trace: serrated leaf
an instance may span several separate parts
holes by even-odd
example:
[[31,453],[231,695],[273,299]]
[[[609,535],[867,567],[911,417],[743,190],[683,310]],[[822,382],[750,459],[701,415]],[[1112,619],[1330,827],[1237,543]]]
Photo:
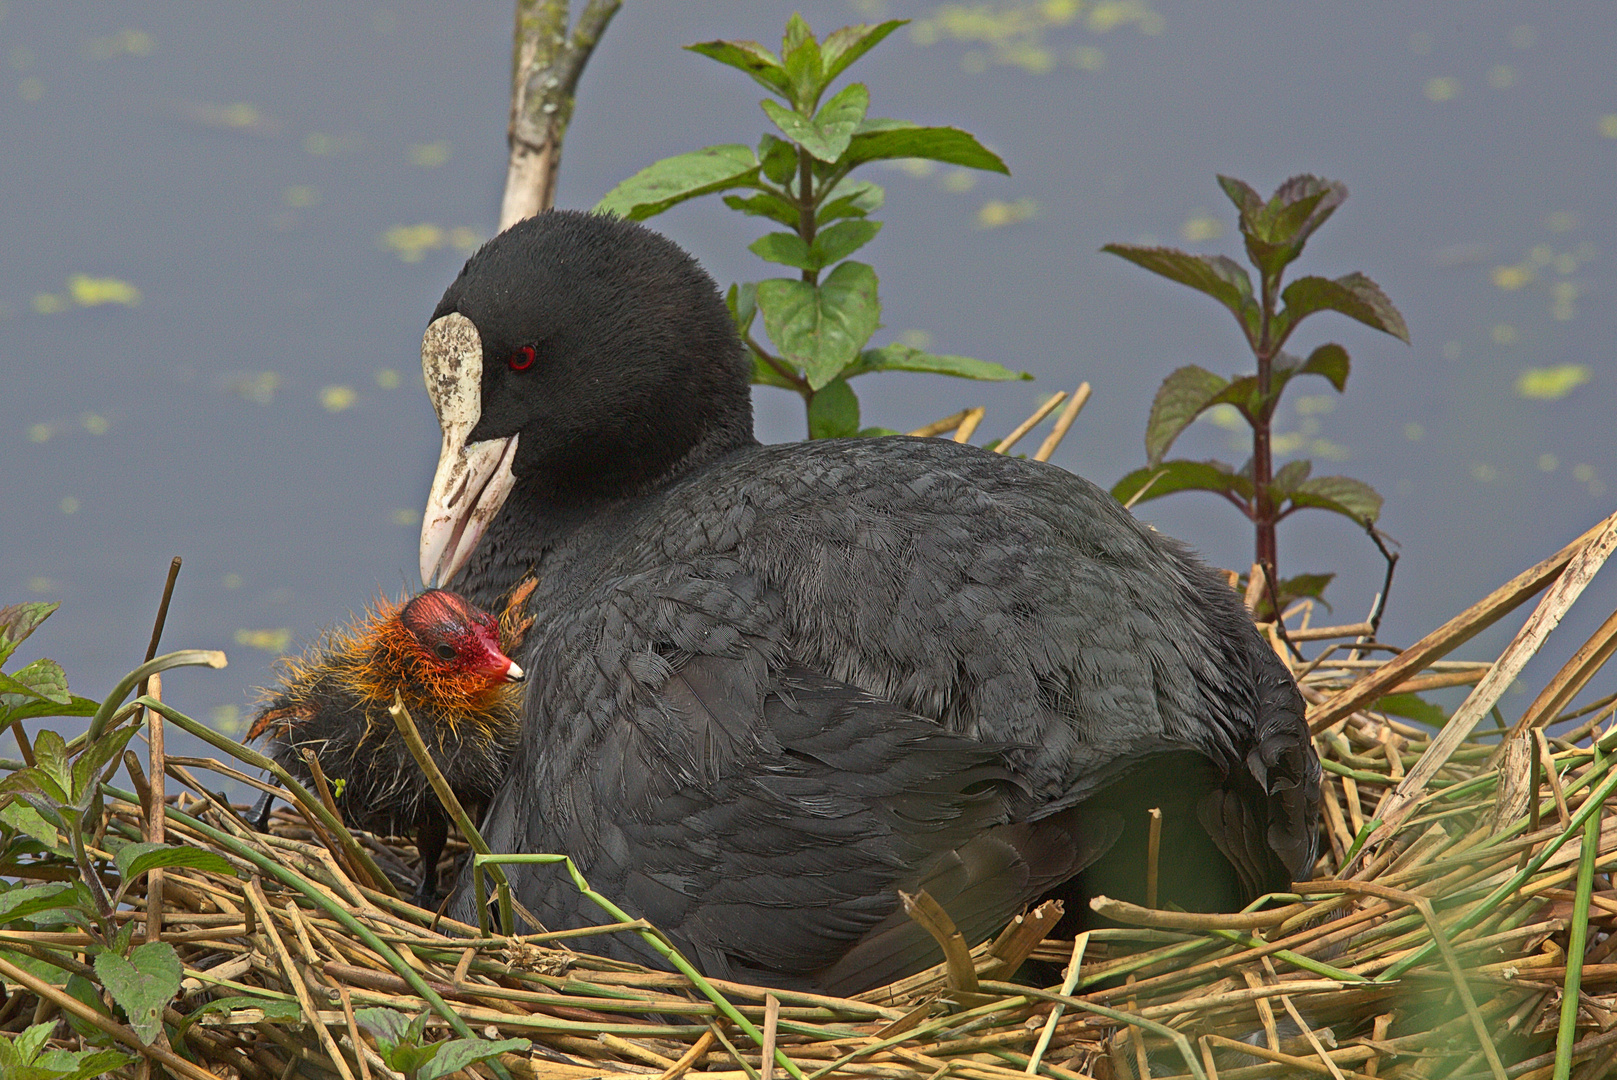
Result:
[[1318,229],[1347,198],[1348,192],[1344,184],[1303,173],[1288,179],[1277,188],[1272,200],[1281,208],[1274,219],[1274,239],[1291,243],[1298,252],[1314,231]]
[[828,84],[867,52],[909,20],[888,20],[876,25],[858,24],[843,27],[831,33],[821,44],[823,79]]
[[[1235,406],[1249,421],[1264,414],[1264,402],[1260,399],[1258,378],[1254,375],[1236,377],[1208,401],[1206,407],[1211,407],[1218,404],[1229,404]],[[1281,389],[1290,373],[1278,367],[1273,371],[1271,380],[1270,401],[1278,400]]]
[[800,368],[815,391],[827,385],[858,357],[860,351],[881,323],[877,276],[869,265],[849,260],[840,264],[816,286],[799,280],[771,279],[758,284],[758,302],[769,336],[785,357]]
[[53,882],[28,885],[19,885],[0,892],[0,926],[27,918],[37,913],[76,905],[80,898],[79,891],[82,887],[76,882]]
[[866,121],[854,135],[839,163],[850,167],[870,161],[906,158],[920,158],[1008,175],[1010,171],[1001,158],[983,146],[975,137],[964,131],[953,127],[929,127],[898,120],[876,119]]
[[1270,487],[1271,498],[1277,504],[1286,497],[1300,484],[1307,479],[1313,466],[1309,460],[1294,460],[1283,465],[1271,478]]
[[[68,754],[65,741],[59,733],[46,728],[35,735],[34,746],[36,768],[64,793],[70,792],[72,783],[72,764]],[[21,773],[34,772],[25,768]]]
[[742,40],[716,40],[709,42],[686,45],[685,49],[710,58],[744,72],[765,88],[789,99],[791,93],[791,83],[779,58],[770,50],[757,42]]
[[809,439],[852,437],[858,433],[860,425],[860,409],[857,397],[845,379],[837,378],[816,393],[808,405],[807,414]]
[[385,1051],[390,1050],[405,1038],[410,1022],[410,1018],[397,1010],[380,1007],[371,1007],[355,1010],[355,1019],[359,1026],[371,1034]]
[[1350,365],[1349,355],[1344,348],[1336,344],[1329,343],[1316,347],[1296,373],[1318,375],[1328,380],[1338,392],[1343,392],[1349,375]]
[[1198,415],[1212,404],[1215,397],[1229,385],[1228,380],[1196,365],[1187,365],[1176,370],[1163,380],[1153,400],[1145,434],[1145,446],[1149,464],[1156,466],[1180,433],[1193,422]]
[[56,1025],[52,1021],[31,1026],[10,1040],[0,1040],[5,1045],[4,1050],[14,1055],[17,1063],[31,1063],[44,1047]]
[[850,376],[878,371],[907,371],[933,373],[981,381],[1031,380],[1033,376],[1026,372],[1018,372],[997,363],[956,355],[930,353],[898,342],[862,352],[858,364],[850,370]]
[[885,197],[884,189],[869,181],[844,179],[829,194],[817,213],[817,219],[822,225],[840,218],[862,218],[883,206]]
[[0,607],[0,663],[4,663],[20,643],[25,639],[52,613],[60,606],[58,602],[26,602]]
[[7,724],[19,720],[64,716],[92,716],[99,710],[100,702],[75,696],[71,696],[67,704],[61,704],[41,699],[33,699],[9,706],[0,706],[0,723]]
[[1127,504],[1144,488],[1145,494],[1137,501],[1147,501],[1182,490],[1203,490],[1231,496],[1247,502],[1253,497],[1250,479],[1231,470],[1227,464],[1214,461],[1198,462],[1176,459],[1132,471],[1116,483],[1110,492],[1118,501]]
[[1282,340],[1305,318],[1318,311],[1333,310],[1398,338],[1408,344],[1410,339],[1403,317],[1378,286],[1366,276],[1355,272],[1333,280],[1315,276],[1302,277],[1288,284],[1281,294],[1285,305],[1277,318],[1277,334]]
[[1100,250],[1117,255],[1143,268],[1209,295],[1228,309],[1237,318],[1250,342],[1257,339],[1260,315],[1250,278],[1244,269],[1228,257],[1195,255],[1175,249],[1121,244],[1107,244]]
[[807,23],[799,13],[794,13],[788,21],[782,42],[781,59],[790,83],[793,104],[807,106],[816,101],[825,84],[820,47]]
[[811,269],[819,269],[846,258],[876,236],[882,228],[882,222],[859,219],[842,221],[819,230],[809,250]]
[[869,106],[868,88],[856,82],[846,87],[827,101],[811,119],[767,100],[759,104],[784,135],[822,162],[837,162],[849,145]]
[[102,952],[95,957],[94,968],[103,985],[128,1017],[129,1025],[145,1044],[151,1045],[161,1031],[163,1010],[179,990],[182,976],[182,966],[172,944],[158,941],[144,944],[134,949],[127,960],[111,952]]
[[799,162],[797,146],[768,132],[761,136],[756,152],[763,176],[775,184],[785,185],[797,175]]
[[441,1044],[434,1058],[416,1073],[416,1080],[436,1080],[477,1063],[490,1060],[508,1052],[525,1051],[533,1045],[528,1039],[512,1038],[495,1041],[465,1038],[450,1040]]
[[767,261],[803,269],[818,269],[812,259],[809,246],[795,233],[774,232],[761,237],[749,245],[748,249]]
[[1251,222],[1264,206],[1263,200],[1255,190],[1239,179],[1218,174],[1217,180],[1221,188],[1239,211],[1243,232],[1247,231]]
[[56,850],[61,841],[56,828],[28,803],[20,801],[14,801],[0,808],[0,822],[12,829],[36,840],[46,849]]
[[686,200],[710,193],[752,185],[758,176],[759,164],[752,150],[744,145],[731,144],[710,147],[658,161],[618,184],[595,206],[596,212],[612,213],[633,220],[644,220]]
[[137,729],[137,724],[131,723],[106,733],[85,748],[73,763],[72,772],[71,802],[77,808],[86,810],[98,790],[102,772],[120,756]]
[[[73,1051],[57,1048],[43,1052],[38,1059],[40,1065],[50,1070],[42,1075],[37,1080],[87,1080],[108,1075],[115,1069],[132,1064],[137,1059],[121,1049],[87,1049]],[[26,1075],[18,1076],[15,1080],[33,1080]]]
[[1312,478],[1298,485],[1289,498],[1295,506],[1320,508],[1341,514],[1361,524],[1377,520],[1383,503],[1382,498],[1369,484],[1346,476],[1326,476]]
[[739,336],[746,338],[756,317],[757,306],[756,293],[757,287],[755,283],[733,283],[726,294],[726,303]]
[[795,230],[800,220],[799,208],[795,204],[770,192],[759,192],[748,196],[726,195],[722,198],[726,206],[750,216],[765,217]]
[[45,658],[40,658],[10,673],[5,679],[6,688],[10,690],[10,685],[19,685],[30,695],[61,705],[69,704],[71,697],[68,692],[65,672],[55,661]]
[[167,845],[159,843],[142,842],[128,844],[117,850],[114,858],[121,877],[127,882],[154,868],[163,867],[182,867],[201,870],[230,877],[235,876],[235,866],[218,854],[199,848]]

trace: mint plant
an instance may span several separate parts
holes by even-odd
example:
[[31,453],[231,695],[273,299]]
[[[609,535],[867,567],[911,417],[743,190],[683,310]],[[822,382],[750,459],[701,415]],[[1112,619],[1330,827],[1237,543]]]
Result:
[[[920,158],[1008,175],[1004,162],[964,130],[868,117],[869,91],[863,83],[850,83],[826,98],[832,83],[905,21],[842,27],[818,41],[802,17],[794,14],[787,24],[779,55],[755,41],[717,40],[686,48],[744,72],[774,96],[759,103],[774,128],[753,147],[741,144],[713,146],[658,161],[613,188],[595,209],[641,221],[697,196],[722,193],[729,208],[786,227],[761,237],[748,248],[764,260],[800,271],[798,275],[733,285],[726,296],[738,329],[754,360],[754,382],[790,390],[803,397],[810,438],[892,433],[886,429],[861,426],[859,404],[849,380],[876,371],[919,371],[980,380],[1032,378],[994,363],[959,356],[934,354],[899,343],[869,347],[881,324],[877,274],[870,265],[848,258],[877,235],[882,224],[869,216],[885,202],[882,187],[851,175],[859,167],[878,160]],[[760,316],[767,344],[753,331]]]
[[[1302,174],[1285,181],[1266,202],[1241,180],[1219,175],[1220,186],[1239,211],[1239,227],[1249,260],[1258,274],[1256,288],[1248,271],[1229,257],[1196,255],[1170,248],[1107,244],[1101,249],[1214,298],[1234,316],[1256,361],[1256,372],[1223,377],[1197,365],[1180,366],[1163,381],[1152,404],[1145,432],[1147,465],[1122,477],[1112,494],[1126,504],[1189,490],[1214,492],[1229,501],[1254,524],[1256,561],[1271,588],[1260,616],[1270,618],[1299,596],[1320,597],[1333,574],[1311,574],[1279,578],[1276,525],[1297,511],[1312,508],[1339,514],[1365,527],[1380,546],[1374,527],[1384,500],[1369,484],[1346,476],[1313,476],[1310,460],[1292,460],[1275,469],[1271,447],[1273,419],[1286,387],[1297,376],[1317,376],[1344,393],[1350,367],[1350,356],[1341,345],[1327,342],[1300,359],[1283,348],[1301,321],[1320,311],[1336,311],[1408,343],[1408,330],[1400,313],[1375,282],[1357,272],[1333,279],[1303,275],[1283,285],[1284,270],[1301,255],[1307,240],[1348,196],[1344,184]],[[1221,461],[1164,460],[1175,439],[1202,413],[1222,403],[1234,407],[1252,430],[1252,456],[1238,468]]]

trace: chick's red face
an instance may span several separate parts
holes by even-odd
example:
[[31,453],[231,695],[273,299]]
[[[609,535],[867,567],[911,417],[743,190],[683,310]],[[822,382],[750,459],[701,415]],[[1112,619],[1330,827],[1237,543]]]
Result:
[[399,619],[429,659],[452,673],[483,676],[492,681],[520,682],[525,677],[522,669],[502,652],[497,621],[491,614],[471,604],[455,593],[433,588],[413,598],[400,610]]

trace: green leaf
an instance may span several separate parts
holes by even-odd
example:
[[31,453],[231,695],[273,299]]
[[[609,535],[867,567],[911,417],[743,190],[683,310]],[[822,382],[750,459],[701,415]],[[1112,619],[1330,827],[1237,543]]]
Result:
[[1307,240],[1348,197],[1347,187],[1342,183],[1304,174],[1290,178],[1277,188],[1270,204],[1276,206],[1270,236],[1275,242],[1288,243],[1299,253]]
[[634,220],[644,220],[686,200],[706,194],[755,184],[760,166],[752,150],[744,145],[732,144],[710,147],[660,160],[617,185],[595,206],[596,212],[611,213]]
[[809,439],[851,437],[858,433],[860,426],[860,412],[858,399],[844,378],[838,378],[816,392],[810,402],[807,410]]
[[1135,470],[1118,481],[1110,493],[1125,505],[1144,488],[1145,494],[1137,501],[1147,501],[1182,490],[1203,490],[1231,496],[1247,502],[1252,498],[1251,479],[1235,472],[1225,463],[1214,461],[1198,462],[1176,459]]
[[1218,174],[1217,180],[1221,188],[1239,211],[1242,233],[1248,231],[1250,223],[1263,208],[1264,203],[1260,195],[1252,188],[1239,179]]
[[0,676],[0,685],[9,690],[18,685],[29,695],[62,705],[70,703],[71,697],[67,690],[67,681],[64,670],[53,660],[40,658],[6,676]]
[[769,337],[787,358],[800,367],[815,391],[827,385],[858,357],[860,351],[881,323],[877,276],[870,266],[852,260],[840,264],[817,286],[798,280],[772,279],[759,283],[757,295]]
[[80,899],[89,900],[88,894],[83,891],[83,886],[77,882],[52,882],[28,885],[19,885],[0,891],[0,926],[25,919],[37,913],[77,905]]
[[0,608],[0,663],[4,663],[19,644],[29,636],[51,614],[61,605],[55,602],[25,602]]
[[12,829],[36,840],[47,849],[56,850],[61,842],[56,828],[26,802],[16,801],[0,808],[0,822]]
[[726,295],[726,303],[736,328],[738,335],[744,338],[748,334],[756,316],[757,308],[756,283],[733,283]]
[[201,870],[229,877],[235,876],[236,868],[222,856],[204,849],[145,842],[125,845],[115,853],[115,862],[122,878],[128,882],[154,868],[163,867],[182,867]]
[[0,723],[8,724],[13,721],[48,717],[69,716],[94,716],[101,704],[93,700],[70,695],[68,704],[60,704],[42,699],[35,699],[7,707],[0,705]]
[[185,1016],[175,1027],[173,1042],[177,1045],[182,1042],[186,1031],[205,1016],[216,1013],[228,1016],[238,1010],[259,1010],[266,1020],[272,1022],[295,1021],[301,1017],[301,1009],[297,1002],[241,995],[236,995],[211,1000]]
[[1295,506],[1325,509],[1342,515],[1362,524],[1377,521],[1383,502],[1382,498],[1369,484],[1344,476],[1314,477],[1298,485],[1290,495],[1291,501]]
[[798,150],[795,145],[766,132],[761,137],[756,151],[763,176],[777,185],[785,185],[797,176],[799,164]]
[[[47,1071],[41,1074],[38,1080],[88,1080],[106,1076],[115,1069],[130,1065],[138,1059],[120,1049],[87,1049],[72,1051],[59,1048],[47,1050],[37,1060]],[[14,1080],[33,1080],[27,1074],[17,1076]]]
[[355,1018],[358,1025],[370,1033],[386,1051],[397,1045],[405,1039],[410,1025],[410,1017],[396,1010],[382,1007],[371,1007],[355,1010]]
[[1334,310],[1398,338],[1407,344],[1411,342],[1402,315],[1376,284],[1367,277],[1355,272],[1334,280],[1313,276],[1302,277],[1289,284],[1281,293],[1285,306],[1277,317],[1277,333],[1282,339],[1303,319],[1320,310]]
[[1194,365],[1187,365],[1176,370],[1163,380],[1153,400],[1145,434],[1145,446],[1149,464],[1158,465],[1179,434],[1195,420],[1198,415],[1213,404],[1218,395],[1230,384],[1227,379]]
[[1270,484],[1271,498],[1277,503],[1284,499],[1300,484],[1307,479],[1311,471],[1312,463],[1307,460],[1295,460],[1285,464],[1272,476]]
[[878,371],[907,371],[932,373],[982,381],[1032,380],[1033,376],[1026,372],[1018,372],[999,364],[957,355],[933,354],[898,342],[862,352],[858,363],[850,369],[848,377]]
[[844,178],[828,194],[817,214],[817,220],[822,225],[838,218],[862,218],[883,206],[885,196],[884,189],[872,182],[860,180],[856,181]]
[[868,89],[862,84],[853,83],[837,93],[810,119],[768,100],[760,103],[764,111],[784,134],[820,161],[837,162],[849,145],[855,131],[863,120],[869,105]]
[[800,216],[798,207],[793,203],[770,192],[760,192],[749,196],[727,195],[723,197],[725,205],[750,216],[764,217],[784,225],[794,230],[798,227]]
[[[1277,583],[1276,590],[1282,611],[1294,601],[1305,597],[1314,599],[1330,610],[1330,605],[1324,599],[1323,592],[1336,575],[1329,573],[1324,574],[1305,574],[1283,579]],[[1273,618],[1273,610],[1268,604],[1268,598],[1265,597],[1256,614],[1262,622]],[[1243,580],[1243,591],[1246,584]]]
[[1010,171],[1001,158],[981,145],[975,137],[964,131],[953,127],[928,127],[897,120],[875,119],[865,121],[853,136],[840,160],[841,166],[850,167],[870,161],[904,158],[921,158],[1009,175]]
[[863,427],[856,433],[857,437],[864,438],[878,437],[898,435],[901,433],[893,429],[877,426]]
[[[103,1000],[99,989],[90,979],[76,973],[68,977],[63,987],[65,992],[96,1013],[108,1019],[113,1019]],[[112,1042],[111,1037],[98,1027],[79,1017],[73,1012],[65,1010],[61,1015],[75,1032],[93,1045],[107,1046]]]
[[130,1026],[145,1044],[151,1045],[162,1030],[163,1009],[179,991],[183,969],[173,946],[166,942],[150,942],[135,948],[127,959],[110,952],[102,952],[95,957],[94,966],[98,977],[128,1018]]
[[454,1039],[440,1044],[436,1056],[416,1073],[416,1080],[434,1080],[477,1063],[490,1060],[504,1053],[528,1050],[532,1044],[528,1039],[509,1038],[504,1040],[492,1041],[480,1039]]
[[1209,295],[1228,309],[1239,321],[1249,341],[1257,341],[1261,315],[1249,277],[1244,269],[1228,257],[1195,255],[1175,249],[1112,243],[1105,245],[1101,250],[1121,257],[1155,273]]
[[771,262],[804,269],[818,269],[812,259],[809,247],[796,233],[775,232],[766,235],[753,242],[748,249],[762,258]]
[[1382,712],[1412,720],[1433,728],[1440,728],[1448,722],[1449,716],[1444,710],[1413,693],[1387,695],[1374,702],[1371,707]]
[[909,20],[889,20],[876,25],[858,24],[843,27],[829,34],[821,45],[823,79],[827,85],[867,52],[901,26],[906,24]]
[[781,57],[791,88],[791,99],[794,106],[807,108],[816,102],[826,83],[824,77],[821,50],[808,24],[798,13],[794,13],[788,21],[782,42]]
[[1338,392],[1343,392],[1349,375],[1350,363],[1349,356],[1345,349],[1339,345],[1328,343],[1316,348],[1309,356],[1304,364],[1298,369],[1296,373],[1318,375],[1328,380]]
[[842,221],[819,230],[809,250],[810,261],[814,264],[810,269],[819,269],[843,259],[873,239],[883,227],[881,222],[858,219]]
[[[72,766],[65,741],[59,733],[47,729],[39,732],[34,739],[34,749],[37,769],[50,779],[63,793],[70,792],[72,784]],[[24,773],[32,771],[25,768]]]
[[72,786],[70,790],[72,805],[85,810],[98,791],[103,772],[110,763],[116,769],[117,760],[137,730],[137,723],[133,722],[106,732],[84,749],[72,765]]
[[789,99],[791,95],[791,83],[779,58],[770,50],[757,42],[742,40],[717,40],[684,46],[687,50],[703,55],[744,72],[767,89]]

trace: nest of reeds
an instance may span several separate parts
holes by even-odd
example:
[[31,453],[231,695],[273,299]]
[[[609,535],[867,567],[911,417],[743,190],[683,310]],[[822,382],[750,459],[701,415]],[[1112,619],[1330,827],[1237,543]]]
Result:
[[[591,934],[636,933],[658,942],[656,930],[603,904],[602,926],[558,933],[469,926],[402,902],[398,885],[418,873],[409,844],[349,833],[321,793],[301,791],[261,834],[218,792],[223,777],[257,788],[266,760],[148,695],[101,722],[144,711],[152,739],[147,761],[124,755],[137,792],[106,785],[84,846],[90,859],[111,861],[118,843],[156,842],[205,854],[139,873],[129,860],[109,925],[131,928],[125,940],[169,942],[181,963],[180,991],[144,1024],[120,1011],[88,928],[9,922],[0,931],[0,1030],[10,1036],[60,1017],[48,1045],[121,1049],[110,1074],[197,1078],[513,1076],[563,1080],[628,1073],[657,1078],[958,1080],[1293,1077],[1602,1077],[1617,1067],[1617,826],[1602,815],[1617,785],[1617,697],[1572,705],[1617,645],[1617,615],[1607,621],[1507,728],[1494,706],[1617,543],[1617,514],[1415,644],[1399,649],[1375,642],[1370,625],[1314,627],[1303,610],[1269,629],[1302,685],[1324,772],[1324,852],[1313,879],[1242,914],[1194,914],[1097,899],[1095,908],[1115,925],[1062,941],[1047,936],[1061,913],[1055,903],[1022,915],[996,939],[969,951],[922,895],[915,911],[941,941],[937,967],[849,1000],[706,980],[675,955],[673,974],[608,960],[569,947]],[[1447,660],[1449,652],[1542,591],[1543,598],[1504,653],[1488,663]],[[1390,710],[1420,690],[1470,684],[1470,697],[1440,728],[1411,723]],[[0,867],[16,883],[69,880],[74,864],[44,849]],[[163,755],[163,726],[182,726],[238,760]],[[1052,985],[1030,985],[1037,970],[1063,972]]]

